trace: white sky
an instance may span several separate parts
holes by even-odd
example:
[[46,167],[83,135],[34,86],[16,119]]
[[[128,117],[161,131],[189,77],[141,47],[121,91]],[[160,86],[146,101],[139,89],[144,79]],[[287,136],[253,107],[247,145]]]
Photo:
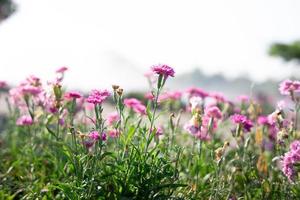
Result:
[[0,25],[0,79],[5,79],[15,84],[27,75],[34,74],[50,80],[55,69],[61,66],[68,66],[70,70],[66,79],[67,85],[73,88],[89,89],[94,88],[108,87],[115,82],[127,88],[137,88],[147,84],[142,75],[152,64],[165,63],[173,66],[178,74],[191,70],[197,66],[209,74],[221,72],[231,77],[239,75],[248,75],[257,80],[263,80],[267,78],[283,78],[297,71],[293,63],[287,64],[278,59],[269,57],[267,51],[270,44],[275,41],[289,42],[300,38],[300,0],[294,0],[159,0],[146,1],[142,0],[111,0],[107,1],[95,0],[14,0],[18,5],[18,12]]

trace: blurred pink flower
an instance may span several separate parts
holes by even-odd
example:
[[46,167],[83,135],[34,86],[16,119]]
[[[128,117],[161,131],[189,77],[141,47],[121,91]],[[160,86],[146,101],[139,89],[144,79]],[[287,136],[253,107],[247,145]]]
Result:
[[237,100],[241,102],[242,103],[248,103],[250,100],[249,96],[245,95],[239,95],[237,98]]
[[16,122],[17,125],[20,126],[29,126],[33,124],[33,120],[32,120],[31,116],[27,115],[22,115],[24,116],[19,117]]
[[245,115],[237,114],[235,114],[231,116],[232,123],[233,121],[234,123],[242,125],[243,129],[247,132],[251,132],[250,131],[253,126],[253,125],[252,121],[248,119]]
[[217,92],[211,92],[209,96],[213,98],[218,102],[224,103],[228,101],[227,100],[224,95],[223,93]]
[[97,141],[100,139],[100,135],[98,131],[93,131],[89,133],[89,136],[92,140]]
[[124,99],[124,102],[125,106],[129,108],[134,110],[137,113],[144,115],[146,114],[146,108],[142,103],[142,102],[135,98],[126,98],[128,99]]
[[149,100],[152,101],[156,98],[155,97],[152,93],[153,92],[147,92],[144,96],[144,98]]
[[107,122],[109,126],[110,124],[110,126],[119,121],[120,119],[120,117],[118,113],[117,112],[114,112],[110,113],[107,117]]
[[222,118],[222,113],[218,107],[216,106],[212,106],[214,107],[207,107],[205,110],[205,115],[206,115],[211,118],[220,119]]
[[284,80],[286,81],[281,82],[279,86],[279,90],[282,95],[290,95],[292,91],[293,92],[300,92],[300,82],[298,81]]
[[198,97],[204,98],[208,96],[208,93],[201,89],[202,88],[191,87],[187,89],[186,92],[188,93],[189,97],[190,98],[195,96]]
[[7,87],[7,85],[6,81],[4,81],[0,80],[0,89]]
[[31,85],[25,85],[21,87],[21,91],[24,95],[29,94],[33,95],[34,96],[35,96],[41,93],[42,91],[43,90],[39,87],[38,87]]
[[160,102],[170,100],[177,101],[175,100],[180,100],[182,95],[183,94],[179,91],[174,91],[170,92],[166,92],[160,95],[158,101]]
[[56,70],[56,73],[63,73],[68,70],[68,68],[64,66],[59,68]]
[[258,124],[263,125],[268,125],[269,123],[268,122],[268,118],[269,117],[265,116],[262,115],[258,117],[257,122]]
[[119,137],[120,133],[118,130],[114,129],[113,130],[109,130],[108,133],[111,138],[115,138]]
[[79,92],[73,91],[69,92],[66,92],[64,96],[65,98],[65,99],[69,100],[81,98],[82,96]]

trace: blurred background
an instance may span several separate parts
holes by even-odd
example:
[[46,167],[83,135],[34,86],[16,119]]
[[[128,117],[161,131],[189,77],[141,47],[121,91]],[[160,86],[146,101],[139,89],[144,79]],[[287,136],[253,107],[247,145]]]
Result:
[[300,44],[297,40],[300,36],[300,0],[228,0],[224,1],[216,0],[190,0],[186,1],[168,0],[154,0],[150,1],[134,0],[112,0],[108,1],[90,0],[81,1],[67,0],[0,0],[0,80],[6,80],[11,86],[16,85],[27,76],[32,74],[47,80],[51,80],[56,69],[62,66],[66,66],[70,69],[66,75],[65,83],[68,88],[86,91],[95,88],[110,88],[112,84],[118,84],[128,91],[146,91],[147,81],[143,75],[153,64],[164,63],[174,67],[176,72],[176,78],[170,79],[168,87],[172,89],[181,89],[191,86],[197,86],[209,91],[221,91],[231,97],[252,92],[260,94],[278,95],[278,82],[286,78],[299,78]]

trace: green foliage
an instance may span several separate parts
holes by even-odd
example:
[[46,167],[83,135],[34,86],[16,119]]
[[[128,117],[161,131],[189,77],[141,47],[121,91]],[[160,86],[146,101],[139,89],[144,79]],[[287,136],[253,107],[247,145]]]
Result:
[[286,61],[295,61],[300,62],[300,41],[296,41],[294,42],[289,44],[279,43],[272,44],[269,51],[270,55],[273,56],[279,57],[285,60]]

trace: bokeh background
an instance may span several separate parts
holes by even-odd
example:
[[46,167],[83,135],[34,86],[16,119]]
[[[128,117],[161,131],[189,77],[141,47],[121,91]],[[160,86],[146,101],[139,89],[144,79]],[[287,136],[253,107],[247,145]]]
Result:
[[[181,89],[192,85],[200,87],[210,91],[221,91],[230,96],[243,93],[248,95],[252,91],[265,94],[276,95],[278,82],[289,77],[299,78],[299,51],[289,53],[287,49],[277,48],[276,43],[290,45],[294,44],[296,50],[300,50],[299,43],[295,42],[300,36],[300,0],[228,0],[224,1],[216,0],[190,0],[186,1],[172,0],[154,0],[150,1],[132,0],[112,0],[108,1],[92,0],[79,1],[69,0],[0,0],[0,80],[6,80],[11,85],[16,85],[28,75],[33,74],[50,81],[54,76],[54,72],[58,67],[65,66],[69,68],[65,81],[68,88],[86,91],[95,88],[106,88],[113,84],[118,84],[128,91],[144,91],[147,86],[147,82],[143,75],[152,64],[165,63],[175,68],[176,72],[176,78],[169,82],[169,89]],[[280,55],[275,58],[269,54]]]

